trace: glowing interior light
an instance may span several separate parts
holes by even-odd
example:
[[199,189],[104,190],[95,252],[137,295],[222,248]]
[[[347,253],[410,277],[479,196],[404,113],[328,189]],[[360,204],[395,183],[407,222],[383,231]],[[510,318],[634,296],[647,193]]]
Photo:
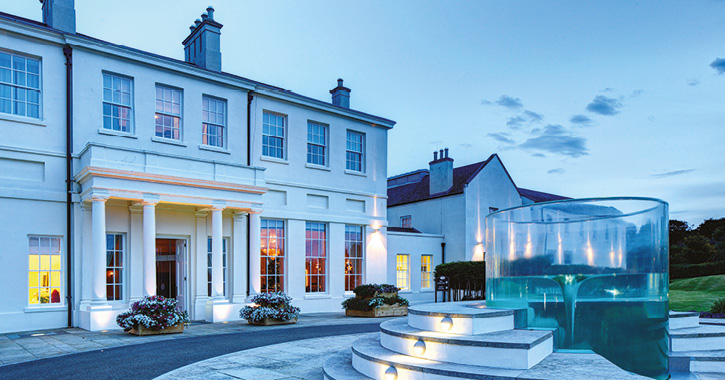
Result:
[[612,294],[613,298],[616,298],[617,295],[621,294],[621,293],[618,289],[614,288],[610,289],[605,289],[604,291],[608,293]]
[[414,344],[414,348],[413,346],[416,355],[421,356],[425,353],[426,349],[426,346],[424,341],[423,340],[419,340]]
[[397,378],[397,370],[392,366],[390,366],[385,372],[385,376],[387,380],[396,380]]
[[441,321],[441,327],[444,331],[448,331],[452,328],[453,322],[451,318],[449,317],[444,317]]

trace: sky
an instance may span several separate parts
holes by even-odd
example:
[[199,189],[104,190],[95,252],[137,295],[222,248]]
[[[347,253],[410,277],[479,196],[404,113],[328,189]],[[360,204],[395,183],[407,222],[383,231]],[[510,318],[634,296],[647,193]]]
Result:
[[[434,150],[448,147],[455,166],[478,162],[497,152],[517,186],[577,198],[616,196],[641,196],[661,198],[670,204],[670,217],[697,225],[707,218],[725,218],[725,0],[662,1],[432,1],[428,0],[366,1],[313,0],[265,1],[214,0],[215,19],[223,24],[221,46],[224,71],[285,88],[320,100],[331,101],[329,92],[340,76],[351,90],[351,108],[395,120],[398,124],[389,133],[388,175],[426,168]],[[78,33],[183,60],[183,41],[191,24],[210,4],[189,0],[76,0]],[[41,9],[38,0],[3,0],[0,11],[41,21]]]

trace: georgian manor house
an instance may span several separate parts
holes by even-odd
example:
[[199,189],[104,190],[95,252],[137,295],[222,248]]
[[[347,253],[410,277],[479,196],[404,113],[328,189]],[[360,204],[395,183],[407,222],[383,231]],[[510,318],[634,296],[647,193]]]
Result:
[[76,32],[74,0],[43,0],[43,23],[0,12],[0,196],[3,245],[0,249],[0,332],[75,326],[91,330],[116,329],[115,317],[133,301],[155,294],[176,298],[194,320],[223,321],[239,319],[239,311],[254,293],[284,290],[304,312],[340,310],[340,303],[357,284],[387,281],[387,134],[395,122],[350,109],[350,90],[338,79],[330,104],[222,71],[221,27],[211,7],[193,24],[183,44],[184,62],[93,38]]

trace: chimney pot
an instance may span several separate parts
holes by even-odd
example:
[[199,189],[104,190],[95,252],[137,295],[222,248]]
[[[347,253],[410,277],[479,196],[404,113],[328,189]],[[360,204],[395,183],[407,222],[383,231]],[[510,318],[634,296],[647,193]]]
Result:
[[204,22],[205,21],[209,18],[207,13],[205,11],[204,13],[202,13],[201,18]]
[[342,78],[337,78],[337,87],[329,91],[332,95],[332,104],[337,106],[346,108],[350,108],[349,101],[350,94],[351,90],[348,88],[344,87]]
[[208,14],[209,19],[213,20],[213,17],[214,9],[211,5],[206,9],[206,13]]
[[194,25],[192,24],[189,28],[192,33],[196,28],[196,25]]
[[441,159],[444,158],[444,152],[442,148],[441,150],[440,148],[439,153]]
[[434,151],[434,161],[438,160],[438,152],[436,151]]
[[445,153],[445,157],[448,158],[449,152],[449,148],[446,148],[444,149]]
[[200,19],[196,19],[194,22],[195,26],[197,26],[197,27],[202,23]]
[[214,9],[210,6],[207,11],[201,14],[201,19],[197,18],[189,29],[190,31],[187,37],[182,43],[184,47],[185,55],[185,61],[201,68],[217,72],[221,72],[221,65],[220,36],[223,25],[213,20],[213,13]]

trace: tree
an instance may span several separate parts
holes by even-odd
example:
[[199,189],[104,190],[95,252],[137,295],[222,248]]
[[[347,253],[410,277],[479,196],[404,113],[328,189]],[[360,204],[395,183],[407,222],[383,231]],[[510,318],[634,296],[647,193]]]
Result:
[[691,263],[697,264],[705,262],[711,259],[715,255],[715,250],[706,237],[698,234],[693,234],[690,236],[686,237],[684,241],[685,249],[685,255]]
[[709,239],[712,239],[715,231],[719,228],[725,227],[725,218],[715,219],[706,219],[702,224],[700,224],[695,231],[701,235]]
[[685,238],[690,234],[692,230],[690,225],[686,221],[676,220],[673,219],[669,221],[669,235],[670,245],[679,245],[683,243]]

